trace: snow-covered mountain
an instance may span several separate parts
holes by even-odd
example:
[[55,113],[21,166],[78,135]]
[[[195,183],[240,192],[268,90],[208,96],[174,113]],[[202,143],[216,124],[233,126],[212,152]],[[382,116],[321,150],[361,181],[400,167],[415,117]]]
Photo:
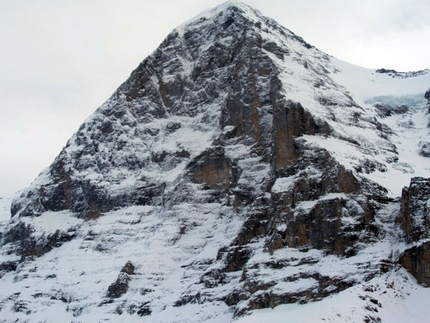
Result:
[[125,321],[170,322],[258,322],[267,318],[280,323],[287,314],[298,322],[404,322],[425,322],[429,313],[423,300],[429,297],[430,271],[429,211],[430,183],[429,145],[430,71],[402,73],[391,70],[369,70],[343,62],[324,53],[254,9],[234,0],[203,13],[172,31],[154,53],[145,59],[104,105],[84,122],[51,165],[12,202],[10,222],[1,222],[0,277],[0,322],[56,322],[58,317],[71,322]]

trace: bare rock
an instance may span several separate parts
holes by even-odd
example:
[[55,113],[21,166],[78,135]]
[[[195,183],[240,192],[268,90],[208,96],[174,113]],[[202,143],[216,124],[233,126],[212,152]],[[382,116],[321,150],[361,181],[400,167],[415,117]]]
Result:
[[409,248],[403,252],[404,253],[400,256],[399,263],[404,267],[416,278],[418,283],[426,287],[430,287],[430,242],[427,241]]
[[134,266],[129,260],[121,270],[115,282],[111,284],[108,288],[107,297],[110,298],[118,298],[120,297],[127,292],[130,280],[131,280],[131,275],[134,275]]
[[402,191],[401,204],[401,224],[408,242],[418,241],[429,237],[429,230],[430,226],[429,222],[430,212],[430,207],[428,202],[430,198],[430,179],[416,177],[411,179],[410,187],[404,187]]

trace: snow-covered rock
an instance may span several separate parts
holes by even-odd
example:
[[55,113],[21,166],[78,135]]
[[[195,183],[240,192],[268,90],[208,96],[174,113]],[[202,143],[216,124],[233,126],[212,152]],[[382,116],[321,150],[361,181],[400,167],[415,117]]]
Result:
[[[1,273],[0,311],[6,321],[62,317],[83,322],[110,320],[139,321],[143,315],[150,322],[228,322],[253,310],[293,303],[296,310],[308,302],[320,300],[328,304],[327,297],[350,290],[356,304],[366,303],[372,309],[368,321],[377,320],[377,310],[391,301],[358,291],[372,283],[378,291],[398,292],[391,284],[407,275],[399,266],[399,255],[407,249],[407,240],[399,223],[401,190],[415,177],[430,177],[429,160],[423,152],[429,140],[427,90],[430,83],[430,71],[400,73],[390,70],[368,70],[340,61],[318,50],[290,31],[238,1],[229,1],[194,18],[172,31],[154,53],[144,60],[114,94],[83,123],[51,165],[12,202],[12,218],[2,226],[0,266]],[[365,319],[366,312],[359,311],[356,318]],[[409,288],[418,288],[410,279]],[[420,290],[420,294],[430,295],[430,291]],[[326,316],[336,315],[337,308]]]

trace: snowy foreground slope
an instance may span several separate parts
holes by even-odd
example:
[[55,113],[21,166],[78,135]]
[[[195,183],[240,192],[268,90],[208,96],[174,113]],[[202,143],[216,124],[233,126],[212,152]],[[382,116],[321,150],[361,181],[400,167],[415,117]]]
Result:
[[430,313],[425,301],[430,293],[430,241],[429,237],[430,161],[429,111],[430,107],[430,70],[406,73],[389,70],[368,70],[346,63],[319,51],[296,35],[242,3],[231,0],[196,17],[172,31],[154,53],[145,59],[104,105],[97,109],[81,126],[51,165],[11,203],[11,220],[0,219],[0,322],[58,322],[59,317],[66,322],[255,322],[270,320],[274,322],[426,322]]

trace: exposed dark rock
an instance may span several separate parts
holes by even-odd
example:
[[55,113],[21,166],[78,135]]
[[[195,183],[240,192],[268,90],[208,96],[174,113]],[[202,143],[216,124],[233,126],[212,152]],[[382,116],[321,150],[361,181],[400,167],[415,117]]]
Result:
[[18,261],[5,261],[7,262],[0,263],[0,279],[5,272],[17,271],[16,270],[18,265]]
[[226,280],[226,275],[222,270],[218,269],[213,269],[206,273],[201,277],[200,282],[204,284],[206,288],[212,288],[217,286],[220,284],[224,284]]
[[255,210],[244,223],[241,230],[238,235],[233,244],[240,246],[245,245],[250,242],[255,238],[267,235],[270,230],[270,226],[269,228],[270,223],[269,221],[271,217],[268,213],[263,210],[261,212],[257,212],[257,210]]
[[127,292],[130,280],[131,280],[131,275],[134,275],[134,266],[129,260],[121,270],[115,282],[111,284],[108,288],[107,295],[108,298],[118,298],[120,297]]
[[414,77],[428,73],[428,69],[424,70],[415,71],[407,72],[399,72],[395,70],[391,69],[386,69],[382,68],[376,70],[377,73],[386,74],[391,77],[394,78],[399,78],[403,79],[411,77]]
[[347,170],[333,159],[327,151],[315,149],[311,152],[304,147],[300,149],[302,156],[293,166],[286,168],[279,180],[286,178],[291,178],[291,185],[287,190],[280,192],[272,190],[272,203],[277,213],[287,213],[296,207],[297,204],[303,201],[314,201],[327,194],[332,193],[351,193],[358,192],[360,188],[360,184],[357,179],[351,171]]
[[426,242],[420,243],[412,247],[405,250],[399,259],[399,263],[404,267],[416,278],[418,283],[424,285],[422,286],[430,287],[430,242]]
[[403,266],[417,279],[418,283],[426,286],[430,286],[430,244],[428,241],[422,242],[420,241],[429,237],[429,233],[430,211],[428,203],[430,199],[430,179],[418,178],[412,179],[409,187],[403,187],[401,203],[401,223],[407,241],[414,245],[405,250],[399,259],[399,263]]
[[149,305],[148,304],[144,304],[140,306],[137,311],[137,315],[142,316],[146,316],[151,315],[152,311]]
[[359,165],[355,167],[355,170],[360,173],[364,173],[369,174],[375,172],[376,170],[381,172],[385,172],[387,171],[387,167],[383,164],[379,162],[372,160],[366,159],[364,162]]
[[378,103],[373,106],[378,110],[379,117],[388,117],[395,114],[403,114],[409,111],[410,108],[408,106],[404,105],[393,107],[387,104]]
[[262,284],[257,281],[250,280],[242,287],[235,290],[227,296],[226,301],[228,306],[236,305],[240,302],[246,303],[246,306],[242,306],[237,308],[234,314],[236,316],[240,316],[253,309],[273,308],[279,305],[284,304],[296,303],[303,304],[310,301],[319,300],[332,294],[337,293],[352,286],[354,282],[346,282],[340,279],[322,276],[318,274],[304,273],[287,281],[296,281],[300,279],[315,279],[316,285],[309,289],[300,290],[292,293],[292,292],[273,291],[270,287],[274,286],[277,282],[264,283]]
[[[430,158],[430,141],[427,140],[420,143],[420,155],[426,157]],[[430,89],[426,91],[424,97],[427,101],[427,113],[430,114]],[[430,128],[430,118],[427,127]]]
[[127,307],[127,312],[131,315],[136,314],[140,316],[147,316],[151,314],[152,312],[151,308],[150,307],[150,302],[143,302],[145,303],[137,304],[132,304]]
[[128,275],[133,275],[136,273],[134,272],[135,268],[134,265],[129,261],[128,261],[121,270],[121,272],[126,273]]
[[430,219],[430,209],[428,203],[430,199],[430,179],[426,179],[417,177],[411,179],[410,186],[403,188],[401,202],[401,224],[408,242],[418,241],[429,237]]
[[181,296],[181,298],[173,304],[174,307],[178,307],[183,306],[189,304],[202,304],[206,301],[207,301],[206,297],[207,295],[203,293],[197,292],[196,294],[188,295],[189,294]]
[[76,231],[72,230],[68,231],[57,230],[53,233],[47,234],[44,233],[40,235],[40,232],[36,237],[34,228],[31,226],[22,222],[19,222],[9,229],[3,238],[3,244],[16,244],[16,250],[14,251],[21,255],[22,260],[28,257],[39,257],[53,249],[59,247],[66,242],[70,241],[76,237]]
[[[360,237],[366,228],[372,236],[367,224],[373,222],[374,212],[373,208],[364,196],[354,199],[335,198],[318,201],[308,210],[299,210],[286,219],[287,227],[283,234],[283,240],[287,246],[297,248],[314,248],[326,251],[330,253],[349,256],[353,255],[355,251],[353,247]],[[353,224],[344,224],[344,220],[353,219]]]
[[205,184],[208,188],[215,189],[226,192],[230,187],[234,187],[238,179],[237,170],[229,159],[225,156],[223,148],[220,147],[209,150],[205,152],[188,165],[188,171],[194,182]]
[[226,257],[226,266],[224,270],[226,272],[231,272],[241,270],[247,262],[251,256],[252,254],[252,250],[248,247],[244,247],[236,246],[231,249],[228,253]]
[[284,49],[280,47],[274,42],[272,42],[268,41],[263,43],[262,47],[269,52],[270,52],[276,55],[279,59],[283,59],[284,57],[284,55],[288,55],[290,53]]
[[389,69],[381,68],[382,69],[377,69],[376,72],[379,73],[391,73],[396,74],[397,72],[397,71],[393,69]]
[[424,97],[427,101],[428,104],[430,104],[430,89],[428,89],[425,93]]
[[420,155],[424,157],[430,157],[430,143],[423,143],[420,148]]
[[245,291],[241,288],[236,288],[238,289],[234,289],[227,297],[225,301],[225,303],[229,306],[233,306],[238,304],[239,302],[247,300],[251,297],[252,294],[246,291]]
[[282,101],[277,103],[274,108],[273,119],[273,165],[276,170],[283,169],[295,163],[300,154],[296,144],[296,138],[305,134],[312,135],[319,134],[324,135],[328,135],[330,132],[328,125],[324,123],[318,123],[314,120],[313,116],[302,107],[300,103],[295,103],[291,101],[283,102]]
[[27,302],[23,300],[19,300],[15,302],[13,306],[13,311],[17,312],[21,312],[24,313],[28,315],[32,312],[30,311],[32,310],[28,309],[28,302]]
[[128,288],[128,284],[130,280],[130,278],[127,274],[121,273],[120,272],[117,279],[114,283],[109,286],[107,294],[107,297],[112,298],[118,298],[120,297],[127,292]]

